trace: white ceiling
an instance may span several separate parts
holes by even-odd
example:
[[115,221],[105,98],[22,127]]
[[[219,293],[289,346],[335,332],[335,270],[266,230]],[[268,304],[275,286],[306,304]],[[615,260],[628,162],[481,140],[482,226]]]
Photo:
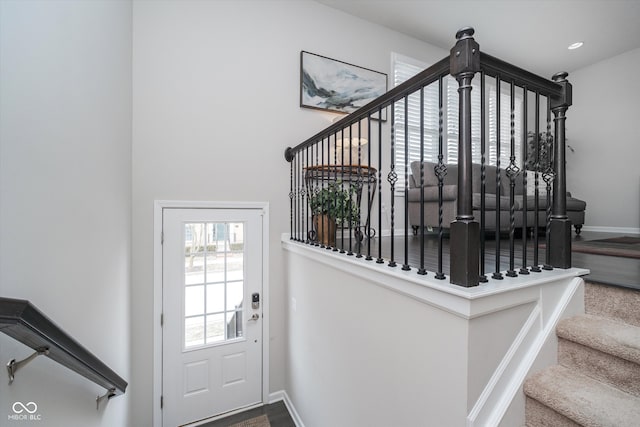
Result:
[[[456,30],[466,26],[475,27],[475,37],[482,51],[548,78],[559,71],[573,71],[588,65],[633,49],[640,47],[640,0],[490,0],[315,0],[321,3],[368,21],[376,23],[448,50],[454,45]],[[584,47],[571,51],[566,48],[575,41],[584,41]]]

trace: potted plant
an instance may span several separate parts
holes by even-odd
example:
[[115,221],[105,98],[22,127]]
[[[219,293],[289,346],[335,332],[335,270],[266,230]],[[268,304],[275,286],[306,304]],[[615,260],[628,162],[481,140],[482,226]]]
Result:
[[553,146],[553,134],[546,132],[541,132],[536,136],[535,132],[530,131],[528,134],[526,170],[532,171],[543,172],[551,167],[551,157]]
[[358,223],[360,216],[360,208],[358,203],[357,188],[356,184],[345,185],[340,181],[328,183],[328,186],[315,188],[309,196],[309,205],[312,213],[316,237],[323,245],[331,246],[335,246],[335,237],[338,224],[343,227],[350,227]]

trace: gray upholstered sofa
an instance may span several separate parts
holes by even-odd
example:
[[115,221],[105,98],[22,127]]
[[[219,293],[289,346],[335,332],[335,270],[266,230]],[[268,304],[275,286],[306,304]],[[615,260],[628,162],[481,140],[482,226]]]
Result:
[[[501,175],[500,196],[496,196],[496,166],[485,166],[486,177],[485,218],[485,230],[496,230],[496,206],[500,205],[500,231],[508,231],[510,226],[510,182],[505,173],[504,168],[500,170]],[[435,163],[424,162],[424,226],[437,228],[439,208],[438,197],[438,180],[434,172]],[[457,165],[447,165],[447,173],[443,181],[443,227],[448,229],[451,222],[455,220],[457,212]],[[408,214],[410,223],[415,235],[418,231],[420,226],[420,162],[415,161],[411,163],[411,173],[409,177]],[[527,229],[536,226],[542,228],[546,226],[546,190],[539,190],[537,221],[536,225],[535,197],[532,191],[527,191]],[[567,192],[567,215],[575,228],[578,235],[584,223],[586,203],[573,197]],[[473,164],[472,177],[473,209],[475,220],[480,221],[481,191],[481,164]],[[521,176],[517,176],[515,190],[515,228],[523,228],[524,187]],[[545,184],[540,175],[539,182]]]

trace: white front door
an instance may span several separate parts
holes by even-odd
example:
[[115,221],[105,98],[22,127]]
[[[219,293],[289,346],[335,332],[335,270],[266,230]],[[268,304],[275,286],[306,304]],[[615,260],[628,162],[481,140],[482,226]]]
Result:
[[163,427],[175,427],[262,402],[262,267],[263,263],[262,244],[262,209],[182,209],[164,208],[163,213],[163,239],[162,265],[163,286],[162,373]]

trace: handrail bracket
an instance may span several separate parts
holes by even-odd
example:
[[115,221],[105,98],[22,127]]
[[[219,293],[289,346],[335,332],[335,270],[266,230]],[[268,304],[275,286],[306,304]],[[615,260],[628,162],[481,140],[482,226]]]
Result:
[[114,387],[109,389],[108,389],[106,393],[104,395],[96,397],[96,410],[99,410],[100,404],[103,400],[107,400],[116,395],[116,388]]
[[16,372],[20,369],[25,366],[38,356],[43,355],[49,355],[49,348],[44,347],[39,349],[38,349],[32,354],[23,360],[17,361],[13,359],[7,363],[7,369],[9,377],[9,386],[14,382]]

